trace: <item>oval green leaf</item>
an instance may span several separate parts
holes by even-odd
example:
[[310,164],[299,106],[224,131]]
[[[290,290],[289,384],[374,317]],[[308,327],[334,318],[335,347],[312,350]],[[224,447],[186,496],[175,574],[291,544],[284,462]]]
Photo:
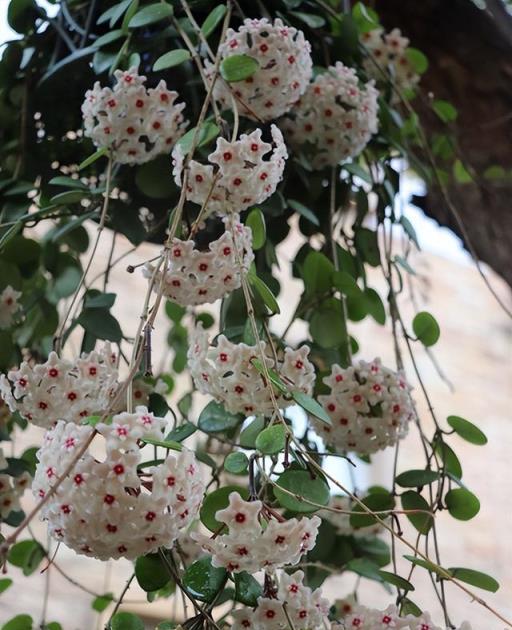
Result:
[[445,502],[449,512],[456,519],[465,521],[470,520],[480,511],[480,503],[478,499],[475,495],[465,488],[456,488],[448,492],[445,497]]
[[433,517],[426,512],[430,512],[430,506],[422,495],[414,491],[407,491],[400,496],[403,510],[424,510],[426,513],[420,513],[422,512],[406,514],[407,518],[411,523],[421,534],[426,535],[429,531],[433,523]]
[[228,472],[235,474],[242,474],[246,472],[249,464],[249,461],[247,457],[244,453],[238,451],[228,454],[224,462],[224,469]]
[[266,228],[264,215],[259,208],[253,208],[248,215],[244,224],[251,229],[252,235],[252,245],[254,250],[259,250],[265,244],[266,236]]
[[473,444],[478,445],[484,445],[488,442],[486,435],[475,425],[465,419],[458,416],[448,416],[447,421],[448,423],[460,437]]
[[286,443],[286,432],[284,426],[281,424],[274,424],[261,432],[256,439],[256,447],[261,453],[271,455],[283,451]]
[[184,62],[188,60],[191,56],[189,51],[184,49],[177,49],[166,53],[158,58],[153,67],[153,71],[158,71],[162,70],[179,65]]
[[232,83],[242,81],[252,76],[259,68],[259,64],[257,60],[245,54],[241,54],[239,55],[232,55],[225,58],[220,65],[220,74],[226,81]]
[[457,567],[448,569],[454,578],[476,587],[492,592],[496,592],[499,588],[499,583],[492,577],[484,573],[471,569]]
[[433,346],[438,340],[440,336],[440,328],[435,318],[429,313],[424,311],[419,313],[414,317],[412,325],[414,333],[418,339],[420,341],[427,347]]
[[195,598],[205,602],[212,602],[225,584],[228,575],[225,569],[213,567],[210,555],[198,560],[188,567],[183,577],[183,583],[189,593]]
[[131,18],[128,25],[131,28],[138,28],[169,18],[173,15],[173,7],[167,3],[161,2],[159,3],[155,3],[144,7]]
[[410,488],[415,487],[419,487],[430,484],[439,479],[439,473],[433,470],[416,469],[412,470],[406,471],[396,476],[396,482],[399,486]]
[[277,487],[274,487],[274,494],[281,506],[294,512],[307,513],[316,511],[318,507],[307,502],[309,501],[324,506],[328,504],[330,496],[329,487],[323,477],[317,475],[312,477],[311,473],[305,470],[289,469],[283,472],[277,481]]

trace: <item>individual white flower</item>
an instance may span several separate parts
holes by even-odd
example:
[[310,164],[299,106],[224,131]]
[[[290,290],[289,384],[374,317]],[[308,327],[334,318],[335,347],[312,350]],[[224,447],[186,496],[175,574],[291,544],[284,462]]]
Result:
[[204,550],[212,555],[212,564],[217,567],[223,567],[232,572],[248,571],[253,572],[263,569],[269,569],[296,564],[302,556],[314,547],[321,520],[316,516],[299,520],[295,518],[281,521],[272,519],[265,525],[259,520],[263,518],[263,505],[261,501],[244,501],[236,491],[229,494],[229,503],[228,507],[216,513],[215,518],[227,526],[217,535],[211,538],[201,533],[192,533],[191,537],[202,545]]
[[[187,196],[188,200],[205,207],[205,214],[214,212],[223,215],[233,212],[239,212],[253,205],[263,202],[274,193],[281,179],[288,154],[281,132],[276,126],[271,125],[272,144],[263,141],[261,128],[249,134],[242,134],[238,140],[231,142],[221,138],[217,139],[216,150],[208,156],[209,163],[205,164],[192,160],[188,163]],[[184,155],[181,147],[178,143],[173,152],[173,173],[176,184],[181,187],[183,183]]]
[[[210,346],[207,334],[199,324],[191,335],[188,353],[188,365],[196,386],[200,392],[211,395],[231,413],[243,413],[247,415],[272,412],[274,407],[269,388],[260,372],[252,364],[253,359],[260,359],[261,354],[259,346],[250,346],[244,343],[234,344],[223,335],[218,336],[216,346]],[[266,343],[261,341],[261,349],[266,358],[268,367],[276,370],[290,390],[311,394],[315,379],[314,365],[308,360],[309,349],[306,345],[296,350],[286,348],[278,366]],[[281,409],[294,404],[293,399],[284,398],[282,391],[274,391],[274,397]]]
[[[413,90],[419,82],[420,78],[409,59],[407,53],[409,46],[409,39],[402,36],[400,29],[396,28],[386,34],[382,28],[378,28],[362,35],[362,42],[372,56],[364,60],[363,65],[368,76],[375,79],[378,83],[383,83],[385,75],[395,83],[400,90]],[[398,96],[393,93],[393,100],[398,100]]]
[[109,87],[101,87],[97,81],[92,90],[87,90],[82,108],[84,124],[84,134],[92,139],[95,145],[100,148],[107,147],[112,149],[116,162],[128,164],[140,164],[148,161],[160,154],[168,153],[183,133],[187,125],[182,114],[185,104],[175,102],[179,95],[174,91],[168,91],[165,81],[160,81],[156,88],[147,90],[144,84],[147,77],[138,75],[136,67],[126,71],[117,70],[114,74],[117,81],[113,89]]
[[[96,428],[105,439],[106,458],[100,462],[88,450],[80,457],[72,471],[42,508],[42,518],[48,522],[49,533],[57,540],[63,542],[78,553],[102,559],[125,557],[131,559],[155,550],[161,546],[170,547],[179,535],[191,522],[197,514],[204,491],[194,454],[186,450],[168,455],[161,465],[136,470],[142,456],[136,441],[140,438],[161,438],[165,420],[154,416],[144,407],[138,407],[134,414],[125,413],[114,416],[111,424],[98,424]],[[43,498],[63,473],[94,429],[60,421],[46,434],[43,446],[38,453],[39,460],[33,485],[33,494],[38,498]]]
[[322,511],[323,519],[329,522],[335,527],[338,534],[344,536],[366,537],[370,536],[374,536],[378,534],[382,531],[382,526],[378,523],[364,527],[358,528],[354,528],[350,522],[350,514],[345,512],[353,511],[356,504],[350,497],[335,495],[330,498],[329,507],[344,511],[342,512],[334,512],[327,510]]
[[4,288],[0,295],[0,329],[5,329],[9,328],[13,325],[16,316],[22,308],[18,301],[21,296],[21,292],[16,291],[9,285]]
[[[252,231],[240,223],[238,215],[229,218],[225,218],[226,229],[220,237],[209,244],[207,251],[196,249],[196,241],[191,239],[186,241],[175,238],[171,241],[169,261],[165,274],[159,271],[155,276],[154,290],[159,291],[163,278],[164,295],[171,300],[183,306],[190,306],[215,302],[241,286],[240,260],[243,273],[247,273],[254,258],[252,247]],[[155,267],[148,263],[142,270],[147,279],[153,277]],[[236,234],[231,231],[231,224]]]
[[[226,108],[232,106],[230,86],[237,100],[240,113],[249,118],[267,121],[275,119],[287,112],[306,90],[312,75],[311,47],[301,31],[286,25],[278,18],[272,23],[264,17],[263,19],[248,19],[236,30],[228,29],[224,40],[219,47],[221,59],[225,59],[232,55],[245,54],[258,61],[260,67],[251,77],[229,86],[218,78],[214,87],[214,97]],[[212,76],[214,64],[207,63],[207,76]]]
[[330,66],[326,72],[317,76],[291,112],[291,118],[283,122],[283,127],[292,146],[299,147],[303,145],[306,151],[311,151],[311,164],[316,169],[321,169],[329,165],[337,165],[340,161],[357,156],[365,147],[378,128],[378,93],[372,81],[361,85],[354,69],[337,62],[335,66]]
[[414,417],[414,409],[409,386],[402,372],[396,372],[382,365],[378,358],[371,363],[360,361],[354,366],[344,369],[337,365],[333,365],[331,373],[323,382],[330,388],[329,394],[317,397],[319,401],[330,416],[332,422],[331,427],[312,418],[315,429],[328,445],[336,449],[366,455],[393,445],[407,434],[409,421]]
[[110,346],[107,342],[100,351],[94,351],[88,354],[84,354],[74,362],[59,358],[55,352],[51,352],[46,363],[33,365],[24,361],[18,369],[9,371],[7,376],[0,375],[0,394],[12,412],[16,411],[27,420],[40,427],[49,428],[59,420],[78,423],[88,416],[102,413],[107,410],[116,392],[118,374],[115,355],[111,351]]
[[313,590],[303,585],[304,575],[302,571],[298,571],[291,575],[284,573],[280,575],[276,598],[270,598],[262,597],[258,598],[258,605],[254,611],[245,609],[235,611],[233,615],[235,622],[231,630],[243,630],[248,627],[257,630],[283,630],[291,627],[284,611],[284,606],[294,627],[301,630],[316,630],[323,628],[329,609],[329,602],[323,597],[320,589]]

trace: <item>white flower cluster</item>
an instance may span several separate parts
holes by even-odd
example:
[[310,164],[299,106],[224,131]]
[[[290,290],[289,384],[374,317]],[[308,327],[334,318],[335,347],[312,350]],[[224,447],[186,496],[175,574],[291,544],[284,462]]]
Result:
[[[252,363],[253,358],[259,360],[261,355],[260,348],[242,343],[234,344],[223,335],[218,336],[216,346],[210,346],[207,333],[199,325],[191,335],[188,353],[188,366],[197,389],[202,393],[210,395],[223,405],[230,413],[243,413],[247,415],[272,412],[274,408],[269,389],[262,376]],[[309,348],[304,345],[296,351],[286,347],[282,360],[276,367],[274,358],[269,356],[266,342],[261,341],[261,348],[267,359],[267,366],[276,370],[291,390],[311,394],[315,378],[314,365],[308,360]],[[293,400],[286,399],[280,391],[275,391],[275,398],[281,409],[295,404]]]
[[138,75],[136,68],[125,71],[115,71],[116,84],[113,89],[109,87],[101,87],[97,81],[92,90],[87,90],[82,108],[85,135],[91,138],[97,147],[108,147],[112,149],[116,161],[125,164],[140,164],[148,161],[160,154],[169,152],[183,133],[187,125],[182,114],[185,104],[175,102],[178,96],[177,92],[168,90],[165,81],[160,81],[156,88],[147,90],[144,84],[147,77]]
[[[286,25],[278,18],[272,23],[264,19],[246,19],[238,30],[228,29],[225,40],[218,48],[222,59],[235,55],[245,54],[258,61],[260,67],[252,76],[231,86],[234,95],[238,100],[241,113],[246,117],[266,121],[275,119],[287,112],[305,91],[312,75],[311,47],[301,31]],[[225,107],[232,107],[231,89],[218,78],[214,87],[214,97]],[[214,66],[211,62],[207,67],[207,75],[212,75]]]
[[349,512],[353,511],[356,504],[350,497],[346,496],[335,495],[330,498],[329,507],[341,511],[339,512],[333,512],[325,509],[322,513],[323,519],[329,522],[335,527],[338,534],[344,536],[366,537],[378,535],[382,530],[382,526],[378,523],[359,528],[355,528],[351,525]]
[[94,351],[88,354],[84,354],[74,362],[59,358],[55,352],[51,352],[47,361],[33,366],[26,362],[22,363],[19,369],[9,371],[7,376],[0,375],[0,394],[12,412],[16,411],[27,420],[40,427],[49,428],[59,420],[78,423],[88,416],[99,414],[106,411],[116,392],[118,375],[115,356],[108,343],[99,351]]
[[354,69],[337,62],[335,66],[330,66],[326,72],[317,76],[291,112],[292,118],[283,124],[292,145],[297,147],[305,144],[309,152],[309,144],[314,146],[311,158],[313,167],[319,169],[329,165],[336,165],[342,160],[357,156],[365,147],[378,128],[378,93],[372,81],[361,85]]
[[[367,75],[379,82],[383,82],[383,75],[390,77],[400,90],[407,90],[414,89],[421,79],[416,72],[407,55],[409,44],[409,39],[402,36],[400,29],[396,28],[386,34],[382,28],[378,28],[362,35],[362,41],[375,60],[368,58],[363,63]],[[379,64],[380,70],[376,66],[375,62]],[[395,94],[393,100],[397,100]]]
[[[217,139],[216,150],[208,156],[209,165],[192,160],[188,164],[187,199],[204,207],[207,214],[214,212],[223,215],[233,212],[239,212],[255,204],[261,203],[274,193],[283,173],[286,159],[288,155],[281,131],[273,124],[271,130],[273,145],[263,141],[261,128],[249,134],[242,134],[238,140],[231,142],[221,138]],[[181,147],[177,145],[173,152],[173,172],[175,181],[178,187],[182,187],[185,156]],[[264,159],[271,150],[271,155]]]
[[[164,295],[173,301],[183,306],[189,306],[215,302],[241,286],[241,273],[247,273],[254,258],[252,247],[252,231],[240,223],[238,214],[231,218],[233,230],[227,228],[218,239],[209,244],[208,251],[197,250],[195,241],[190,239],[186,241],[174,238],[170,246],[170,256],[164,279]],[[144,275],[150,279],[154,273],[154,267],[148,263],[143,269]],[[162,281],[162,272],[156,272],[154,289],[158,290]],[[223,220],[227,225],[227,217]]]
[[0,294],[0,329],[5,329],[10,328],[13,324],[16,316],[21,308],[21,306],[17,300],[22,296],[21,292],[15,291],[9,284]]
[[226,568],[230,572],[247,571],[251,573],[264,569],[273,569],[288,565],[296,564],[302,556],[314,547],[321,519],[316,515],[311,518],[304,517],[300,520],[293,518],[281,521],[272,518],[264,526],[261,522],[263,505],[261,501],[244,501],[236,491],[229,495],[229,506],[215,514],[216,519],[227,526],[228,532],[211,537],[200,533],[192,533],[191,537],[199,543],[212,557],[213,566]]
[[[105,439],[106,458],[99,462],[89,450],[79,459],[72,471],[42,508],[42,518],[48,521],[49,533],[57,540],[63,542],[78,553],[102,559],[125,557],[131,559],[155,550],[160,546],[170,547],[183,528],[187,527],[196,516],[204,491],[194,454],[185,450],[178,454],[168,455],[163,463],[138,472],[137,467],[141,459],[138,441],[142,438],[161,438],[165,420],[154,416],[144,407],[137,407],[134,414],[124,413],[114,416],[111,424],[100,423],[95,428]],[[44,498],[93,431],[92,427],[59,422],[46,434],[44,444],[38,453],[39,460],[33,486],[34,496]]]
[[0,449],[0,519],[5,519],[13,511],[19,511],[21,508],[20,503],[20,499],[27,487],[30,487],[31,477],[28,472],[24,472],[20,475],[15,477],[1,472],[9,466],[1,447]]
[[[361,606],[357,606],[345,617],[341,623],[336,623],[331,626],[331,630],[384,630],[388,628],[395,630],[443,630],[441,627],[434,624],[429,613],[425,612],[419,617],[408,615],[400,618],[398,610],[395,605],[391,605],[382,611]],[[471,626],[468,622],[464,622],[458,630],[471,630]]]
[[[322,595],[321,589],[313,590],[303,584],[304,573],[300,570],[291,575],[284,573],[280,576],[277,598],[268,598],[262,597],[258,598],[258,604],[254,611],[246,609],[233,611],[234,622],[231,630],[285,630],[291,627],[303,630],[317,630],[325,627],[325,621],[329,611],[329,602]],[[284,605],[288,614],[288,619],[285,613]],[[293,625],[289,623],[289,618]]]
[[382,365],[379,358],[370,363],[362,361],[345,369],[337,365],[333,365],[330,376],[324,378],[324,383],[330,387],[330,394],[317,397],[332,420],[332,427],[311,418],[316,430],[324,439],[327,444],[337,449],[355,452],[359,454],[370,454],[394,444],[407,434],[409,421],[414,417],[414,409],[410,393],[410,388],[402,372],[396,372]]

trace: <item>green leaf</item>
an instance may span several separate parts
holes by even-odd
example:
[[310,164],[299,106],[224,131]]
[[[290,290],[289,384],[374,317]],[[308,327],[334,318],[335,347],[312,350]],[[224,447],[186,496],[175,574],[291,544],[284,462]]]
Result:
[[386,571],[380,570],[378,572],[382,580],[393,585],[402,590],[407,591],[414,591],[415,589],[413,585],[409,581],[402,577],[394,573]]
[[252,76],[260,67],[258,61],[252,57],[244,54],[232,55],[225,58],[220,65],[220,73],[223,79],[230,83],[242,81]]
[[305,290],[308,295],[321,294],[325,293],[332,287],[332,275],[335,270],[331,261],[322,253],[315,251],[310,251],[303,262],[302,275],[304,282]]
[[211,400],[201,412],[198,419],[198,427],[203,431],[207,433],[213,433],[224,432],[238,427],[245,418],[240,414],[234,414],[227,411],[226,410],[223,405]]
[[[407,491],[400,496],[403,510],[425,510],[426,512],[430,512],[431,508],[425,499],[418,493],[414,491]],[[412,524],[421,534],[426,535],[432,526],[433,522],[433,517],[427,513],[416,513],[412,514],[406,514],[407,518]]]
[[380,265],[380,253],[377,232],[364,228],[358,228],[355,233],[355,243],[357,250],[360,254],[365,262],[366,262],[371,266],[376,267]]
[[166,437],[166,441],[172,441],[181,442],[191,435],[196,431],[196,427],[191,423],[185,420],[183,423],[172,430]]
[[458,458],[454,451],[443,441],[436,440],[434,448],[436,452],[442,460],[446,471],[450,473],[460,480],[463,475],[462,467]]
[[[135,182],[140,191],[149,198],[154,199],[168,199],[175,191],[175,186],[171,178],[169,178],[169,157],[162,155],[138,167],[135,176]],[[127,210],[123,208],[123,217]]]
[[345,271],[335,271],[332,275],[332,283],[334,287],[338,290],[344,295],[357,298],[362,297],[362,292],[352,275]]
[[402,215],[399,222],[403,228],[406,233],[415,244],[419,251],[421,248],[417,236],[416,230],[408,218]]
[[492,577],[484,573],[475,570],[456,567],[447,569],[452,575],[455,578],[466,583],[491,592],[496,592],[500,586],[498,582]]
[[114,342],[120,342],[123,336],[122,331],[118,322],[110,313],[107,309],[93,308],[84,308],[76,321],[88,332],[92,334],[97,338]]
[[364,292],[365,304],[367,312],[372,316],[375,321],[381,325],[384,325],[386,320],[386,313],[384,305],[382,300],[378,293],[374,289],[370,288],[366,288]]
[[458,158],[453,165],[453,174],[457,182],[461,184],[471,183],[473,180],[472,176],[461,161]]
[[3,578],[1,579],[0,580],[0,594],[7,590],[12,584],[13,580],[9,578]]
[[207,38],[213,33],[224,17],[226,13],[227,9],[226,5],[219,5],[214,8],[209,14],[201,26],[201,30],[205,38]]
[[253,576],[246,572],[242,571],[234,575],[235,591],[235,600],[247,606],[252,607],[257,606],[258,597],[262,597],[262,589],[259,583]]
[[34,0],[10,0],[7,12],[7,21],[10,27],[15,31],[22,34],[26,33],[33,27],[37,16],[36,9],[36,4]]
[[422,610],[412,601],[408,598],[404,598],[402,601],[401,614],[402,616],[409,615],[409,614],[417,617],[422,615]]
[[264,454],[272,455],[284,450],[286,442],[286,432],[284,427],[280,422],[279,424],[275,424],[263,430],[258,436],[256,440],[256,448]]
[[125,35],[122,29],[117,29],[106,33],[98,38],[94,41],[94,46],[100,48],[109,44],[119,39]]
[[227,455],[224,462],[224,469],[228,472],[235,474],[241,474],[246,472],[249,464],[249,461],[247,457],[244,452],[236,451],[238,452],[233,452]]
[[137,558],[135,564],[135,573],[137,581],[141,588],[147,592],[157,591],[167,585],[170,580],[169,572],[158,553],[153,553]]
[[248,215],[244,224],[251,229],[252,235],[252,246],[255,251],[259,250],[265,244],[266,238],[266,231],[265,218],[262,212],[259,208],[253,208]]
[[[196,143],[196,147],[199,148],[206,145],[218,136],[220,132],[220,128],[212,122],[204,122],[197,133]],[[196,133],[196,128],[194,127],[181,137],[177,143],[180,147],[184,155],[188,154],[192,148],[193,139]]]
[[145,630],[145,625],[141,619],[137,616],[131,613],[125,612],[119,612],[112,618],[110,626],[112,630]]
[[320,308],[314,310],[309,323],[309,331],[311,336],[316,343],[323,348],[331,348],[339,346],[343,343],[346,343],[347,337],[343,313],[341,309],[327,308]]
[[[49,68],[41,78],[38,83],[38,87],[41,87],[43,83],[60,72],[61,70],[66,69],[66,71],[71,71],[70,66],[86,57],[91,55],[97,51],[96,47],[93,45],[75,51],[62,59]],[[81,65],[77,63],[77,67]]]
[[96,161],[103,156],[108,154],[109,150],[107,146],[99,149],[79,164],[79,171],[84,169]]
[[26,614],[21,614],[14,617],[2,626],[2,630],[33,630],[33,622],[32,617]]
[[249,272],[248,276],[250,283],[254,288],[257,292],[263,301],[265,305],[270,311],[273,314],[280,314],[280,308],[278,303],[275,297],[272,292],[263,280],[262,280],[254,273]]
[[190,51],[183,49],[177,49],[166,53],[158,58],[153,66],[153,71],[158,71],[179,65],[184,62],[191,58]]
[[244,448],[252,449],[255,448],[255,443],[258,435],[263,429],[265,425],[265,419],[262,417],[258,417],[251,422],[247,427],[242,430],[239,441],[241,446]]
[[377,13],[371,8],[361,2],[357,2],[352,9],[352,17],[358,28],[359,33],[363,34],[371,31],[378,27],[379,21]]
[[465,521],[470,520],[480,511],[480,503],[478,499],[475,495],[465,488],[457,488],[449,491],[445,497],[445,502],[449,512],[456,519]]
[[110,20],[109,24],[111,29],[128,8],[132,0],[124,0],[116,4],[101,14],[97,21],[98,25],[102,24]]
[[368,184],[372,184],[372,179],[370,175],[367,170],[362,167],[361,165],[356,162],[350,162],[352,163],[343,164],[342,168],[351,174],[357,177]]
[[249,497],[249,493],[247,489],[241,486],[229,485],[220,488],[206,495],[200,509],[200,520],[211,532],[219,532],[224,524],[216,520],[215,516],[218,511],[227,507],[229,503],[229,495],[233,492],[237,492],[246,501]]
[[180,443],[175,441],[164,439],[161,440],[148,437],[141,437],[140,439],[143,443],[161,447],[169,450],[182,451],[183,447]]
[[198,560],[188,567],[183,576],[183,583],[189,593],[195,598],[205,602],[212,602],[224,586],[228,575],[226,569],[213,567],[210,555]]
[[445,572],[447,573],[449,572],[437,566],[433,563],[418,557],[409,555],[404,555],[403,557],[410,561],[413,565],[419,566],[425,569],[442,577],[446,577]]
[[331,419],[324,409],[315,399],[301,391],[291,391],[294,401],[306,411],[320,420],[329,425],[332,425]]
[[437,471],[420,469],[414,469],[412,470],[406,471],[398,475],[395,480],[398,485],[409,488],[415,487],[419,487],[430,484],[439,479],[439,474]]
[[452,121],[456,119],[458,114],[457,109],[449,102],[445,100],[433,100],[432,107],[434,111],[441,120],[446,123]]
[[428,312],[424,311],[417,314],[413,319],[412,326],[414,333],[418,339],[420,341],[427,347],[434,345],[438,340],[440,336],[440,329],[436,319]]
[[10,549],[7,558],[11,564],[22,569],[24,575],[28,576],[34,573],[45,556],[45,551],[39,542],[32,540],[26,540],[15,544]]
[[70,191],[66,191],[53,196],[50,200],[52,204],[59,205],[75,204],[81,202],[84,198],[88,196],[89,191],[75,190]]
[[473,444],[478,445],[485,445],[488,441],[486,435],[476,426],[462,417],[450,415],[447,419],[448,423],[460,437]]
[[[370,494],[362,499],[362,503],[373,512],[382,512],[392,510],[395,505],[394,497],[387,491]],[[353,507],[353,513],[350,517],[350,525],[355,528],[359,528],[371,526],[377,522],[377,518],[367,513],[365,509],[357,503]],[[381,520],[386,518],[387,514],[379,514],[376,516]]]
[[86,295],[85,300],[85,308],[100,308],[107,309],[111,308],[114,304],[117,296],[115,293],[102,293],[98,291],[93,292],[91,289]]
[[149,25],[167,18],[170,18],[173,14],[173,7],[167,3],[159,2],[144,7],[131,18],[128,24],[129,28],[137,28]]
[[300,12],[294,11],[290,11],[289,13],[299,20],[301,21],[311,28],[315,29],[320,28],[326,23],[323,17],[317,15]]
[[287,204],[293,209],[313,224],[319,227],[320,223],[319,220],[313,211],[300,202],[293,199],[288,199]]
[[107,593],[96,597],[93,601],[91,605],[92,609],[100,613],[104,611],[113,601],[114,597],[112,593]]
[[428,68],[428,60],[426,56],[420,51],[412,47],[408,47],[405,52],[406,57],[412,66],[415,72],[419,74],[423,74]]
[[380,582],[382,581],[379,566],[373,561],[365,557],[355,558],[349,561],[346,566],[347,570],[350,570],[363,577]]
[[[315,512],[319,508],[305,501],[311,501],[317,504],[324,506],[328,504],[330,497],[329,487],[324,478],[315,473],[316,476],[312,476],[310,472],[305,470],[299,470],[290,468],[284,471],[279,477],[277,481],[277,486],[273,488],[275,496],[281,506],[294,512],[305,513]],[[282,489],[289,491],[285,493]],[[287,493],[291,492],[294,496]]]

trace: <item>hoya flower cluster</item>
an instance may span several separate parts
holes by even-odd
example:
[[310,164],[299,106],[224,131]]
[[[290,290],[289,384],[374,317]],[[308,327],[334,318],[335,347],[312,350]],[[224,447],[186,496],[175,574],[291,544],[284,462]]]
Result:
[[[95,428],[105,439],[106,458],[99,462],[89,448],[42,509],[42,518],[47,520],[50,534],[79,553],[105,560],[123,556],[131,559],[154,550],[161,546],[171,546],[183,528],[187,527],[196,516],[204,491],[194,454],[188,451],[170,455],[160,464],[138,472],[137,467],[142,459],[138,441],[144,438],[161,439],[166,420],[154,416],[142,405],[133,413],[122,413],[114,416],[111,424],[99,423]],[[33,487],[34,496],[44,498],[93,431],[93,427],[60,422],[46,434],[44,444],[38,453],[38,461]]]
[[377,82],[382,82],[385,76],[390,77],[400,90],[413,90],[419,82],[420,78],[408,56],[409,39],[402,36],[400,29],[396,28],[387,33],[380,27],[362,35],[362,41],[373,58],[369,57],[365,60],[363,65],[368,76],[374,78]]
[[[246,414],[267,413],[275,410],[269,390],[269,386],[251,361],[260,360],[261,354],[260,347],[266,358],[268,367],[276,369],[285,383],[293,390],[311,394],[315,378],[314,366],[308,359],[309,349],[306,345],[296,350],[287,347],[279,364],[275,366],[275,359],[270,357],[266,343],[261,340],[261,347],[232,343],[223,334],[218,337],[216,346],[210,346],[207,333],[199,325],[192,336],[188,354],[188,365],[196,387],[200,392],[210,395],[223,405],[229,412]],[[275,391],[275,398],[280,408],[289,406],[295,402],[286,398],[280,391]]]
[[[303,630],[317,630],[325,627],[325,622],[329,609],[329,602],[323,597],[320,589],[313,590],[303,584],[304,574],[301,570],[291,575],[284,573],[280,576],[276,598],[258,597],[258,604],[254,611],[246,609],[233,612],[234,623],[231,630],[283,630],[291,627]],[[286,606],[287,618],[284,607]],[[290,625],[289,619],[294,624]]]
[[281,521],[273,518],[263,525],[263,505],[261,501],[248,502],[243,500],[237,492],[231,492],[228,507],[216,513],[216,519],[227,526],[220,533],[212,538],[200,533],[192,533],[191,537],[202,545],[203,549],[212,555],[213,566],[226,568],[230,572],[248,571],[253,572],[263,569],[269,569],[296,564],[305,553],[314,547],[321,519],[317,516],[299,519],[293,518]]
[[350,522],[350,512],[352,512],[357,504],[349,497],[336,495],[330,498],[329,507],[340,511],[334,512],[326,509],[322,514],[323,519],[327,521],[333,525],[339,535],[346,536],[367,537],[376,535],[383,529],[379,523],[359,528],[354,528]]
[[[260,67],[253,75],[243,81],[238,82],[232,86],[239,110],[245,116],[265,121],[276,119],[288,111],[306,90],[312,75],[311,47],[301,31],[286,25],[278,18],[273,23],[264,19],[246,19],[238,30],[228,29],[224,42],[220,45],[219,50],[222,59],[235,55],[248,55],[257,61]],[[217,80],[214,87],[214,97],[226,107],[232,107],[231,91],[223,81]],[[207,71],[210,76],[213,70],[213,64],[210,64]]]
[[2,472],[8,468],[8,462],[4,455],[3,451],[0,447],[0,519],[4,519],[8,517],[11,512],[21,510],[20,499],[26,488],[30,486],[31,480],[31,475],[27,472],[23,472],[20,476],[14,477]]
[[51,427],[59,420],[78,423],[88,416],[98,414],[107,410],[116,392],[118,374],[115,355],[113,355],[109,344],[105,344],[102,350],[84,354],[74,362],[59,358],[55,352],[51,352],[47,361],[33,366],[24,361],[18,369],[9,371],[7,376],[0,375],[0,393],[12,412],[18,411],[22,417],[36,425],[45,428]]
[[[218,239],[209,244],[208,251],[196,250],[196,242],[191,239],[185,241],[174,237],[170,247],[169,262],[165,273],[157,272],[154,286],[155,290],[159,290],[163,275],[164,296],[183,306],[212,303],[241,286],[241,273],[247,273],[254,258],[252,247],[252,231],[240,223],[237,214],[231,220],[233,232],[228,228]],[[147,264],[144,269],[144,275],[149,278],[153,276],[154,266]]]
[[178,95],[175,91],[168,90],[165,81],[160,81],[156,88],[147,89],[144,84],[147,77],[138,75],[136,67],[126,71],[117,70],[115,74],[116,82],[114,88],[102,87],[97,81],[92,90],[87,90],[82,108],[85,135],[91,138],[96,146],[101,148],[106,147],[112,149],[116,161],[125,164],[140,164],[148,161],[160,154],[169,152],[183,133],[187,125],[182,114],[185,104],[176,102]]
[[410,388],[402,372],[396,372],[382,365],[379,358],[370,363],[362,361],[345,369],[337,365],[333,366],[330,375],[323,380],[330,390],[329,394],[317,397],[332,420],[332,427],[312,419],[316,429],[328,445],[336,449],[351,451],[361,454],[370,454],[394,444],[407,434],[408,424],[415,413],[410,395]]
[[[281,131],[273,124],[271,128],[272,144],[263,141],[261,128],[249,134],[242,134],[239,139],[231,142],[221,138],[217,139],[216,150],[208,156],[209,165],[192,160],[188,163],[187,199],[204,207],[206,213],[216,212],[221,215],[244,210],[250,206],[264,201],[275,192],[276,188],[282,177],[286,159],[288,155]],[[178,187],[183,186],[185,157],[181,146],[177,145],[173,152],[174,178]]]
[[[432,621],[429,613],[425,612],[418,617],[411,615],[400,617],[398,610],[394,605],[390,605],[389,607],[382,611],[361,606],[356,606],[343,620],[340,624],[333,624],[331,630],[367,630],[384,630],[388,628],[395,630],[444,630],[439,626],[435,625]],[[471,626],[468,622],[464,622],[458,630],[471,630]]]
[[6,286],[0,294],[0,329],[5,329],[9,328],[13,325],[16,316],[22,307],[18,301],[21,296],[21,292],[16,291],[10,286]]
[[354,69],[337,62],[335,66],[331,66],[312,82],[291,113],[292,118],[285,123],[285,129],[292,145],[298,147],[305,145],[306,152],[312,150],[311,160],[314,168],[320,169],[358,155],[365,147],[378,128],[378,93],[372,81],[365,84],[360,83]]

